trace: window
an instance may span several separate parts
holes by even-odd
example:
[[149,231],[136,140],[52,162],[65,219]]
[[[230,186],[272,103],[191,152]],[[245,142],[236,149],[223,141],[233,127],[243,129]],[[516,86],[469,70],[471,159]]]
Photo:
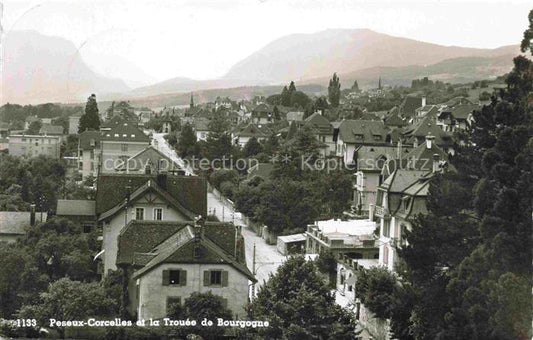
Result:
[[128,150],[128,144],[121,144],[121,151],[123,152],[127,152]]
[[94,159],[94,150],[90,150],[90,158],[93,159]]
[[181,305],[181,297],[177,297],[173,296],[174,297],[167,297],[167,301],[166,308],[167,315],[173,312],[174,306],[177,305]]
[[383,220],[384,224],[383,225],[383,236],[388,237],[390,237],[390,220],[385,220],[387,219]]
[[158,221],[162,220],[163,210],[162,208],[154,208],[154,212],[153,217],[154,220],[160,220]]
[[162,285],[165,286],[171,285],[178,286],[184,286],[186,285],[187,277],[187,273],[185,270],[177,269],[172,269],[170,270],[163,270],[162,275]]
[[222,272],[217,270],[218,271],[211,271],[210,274],[210,285],[221,285]]
[[206,270],[208,271],[204,271],[204,286],[219,286],[224,287],[228,286],[228,271],[220,270]]
[[143,220],[144,218],[144,208],[136,208],[136,220]]

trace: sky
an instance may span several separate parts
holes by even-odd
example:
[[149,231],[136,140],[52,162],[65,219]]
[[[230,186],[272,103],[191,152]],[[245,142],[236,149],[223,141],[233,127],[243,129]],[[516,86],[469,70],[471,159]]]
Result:
[[311,33],[334,28],[366,28],[382,33],[445,45],[485,48],[492,48],[519,43],[528,24],[526,15],[533,6],[532,1],[432,1],[294,0],[171,0],[144,1],[128,0],[88,1],[84,0],[62,1],[26,1],[8,0],[3,3],[2,29],[4,37],[12,30],[34,30],[42,34],[62,37],[71,41],[78,47],[82,58],[92,69],[104,75],[125,79],[131,85],[143,85],[176,77],[186,77],[196,79],[211,79],[221,77],[236,63],[276,39],[292,33]]

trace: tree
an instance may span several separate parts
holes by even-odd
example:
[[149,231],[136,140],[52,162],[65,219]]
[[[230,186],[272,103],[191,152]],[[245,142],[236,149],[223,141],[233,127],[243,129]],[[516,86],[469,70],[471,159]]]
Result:
[[354,82],[351,88],[351,90],[357,93],[361,92],[359,88],[357,80],[354,80]]
[[177,146],[178,154],[182,157],[199,156],[199,149],[197,141],[196,135],[191,124],[187,123],[182,127],[179,137]]
[[[46,292],[41,293],[38,300],[30,304],[24,306],[19,313],[20,317],[27,318],[35,318],[40,325],[46,325],[50,324],[50,319],[63,320],[85,320],[91,317],[99,318],[112,317],[116,316],[118,312],[118,307],[117,302],[107,296],[102,286],[99,282],[84,283],[66,278],[61,278],[50,285]],[[55,327],[63,337],[65,332],[65,327],[59,327]]]
[[262,146],[257,140],[255,137],[251,137],[245,145],[243,150],[245,157],[252,157],[258,154],[263,151],[263,147]]
[[288,90],[291,95],[296,91],[296,89],[294,81],[291,81],[289,85],[289,86]]
[[281,105],[286,106],[290,106],[290,98],[291,94],[287,88],[288,87],[284,86],[281,93]]
[[532,44],[533,38],[533,10],[531,10],[528,16],[529,25],[525,32],[524,33],[523,38],[521,42],[521,51],[525,53],[529,50],[532,55],[533,55],[533,42]]
[[282,265],[278,269],[259,290],[257,296],[252,305],[252,317],[259,320],[264,319],[270,321],[270,327],[259,331],[260,335],[266,338],[279,339],[352,339],[356,337],[354,315],[335,304],[334,296],[319,274],[314,262],[306,261],[302,256],[298,257],[291,257]]
[[333,76],[330,80],[328,88],[328,97],[332,107],[338,107],[339,104],[341,91],[340,90],[341,86],[340,81],[336,73],[335,72]]
[[274,118],[277,122],[278,121],[281,119],[279,110],[276,104],[273,108],[273,112]]
[[81,116],[78,129],[78,133],[81,133],[87,130],[91,130],[98,131],[100,127],[100,120],[98,108],[95,94],[93,94],[88,98],[85,109],[85,114]]
[[29,124],[28,129],[26,132],[29,134],[34,135],[38,135],[42,125],[41,121],[34,121]]
[[312,102],[310,98],[304,93],[301,91],[296,91],[296,90],[291,93],[290,100],[290,106],[294,107],[298,107],[305,108],[308,104]]

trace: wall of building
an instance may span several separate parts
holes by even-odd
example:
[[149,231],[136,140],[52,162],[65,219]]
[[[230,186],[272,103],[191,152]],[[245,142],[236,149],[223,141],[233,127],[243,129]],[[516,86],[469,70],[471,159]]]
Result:
[[115,167],[119,165],[118,159],[122,159],[126,160],[135,155],[149,146],[149,143],[140,142],[122,141],[101,141],[102,148],[101,169],[101,173],[111,173],[115,172]]
[[128,208],[127,215],[127,219],[125,219],[126,211],[121,211],[114,216],[109,222],[104,224],[103,240],[102,249],[105,249],[104,258],[104,273],[106,273],[110,270],[116,270],[116,260],[118,249],[118,236],[126,224],[135,218],[136,208],[144,208],[144,220],[153,220],[153,208],[163,208],[163,221],[187,221],[188,219],[178,211],[171,207],[169,207],[167,203],[158,197],[152,204],[146,203],[146,194],[144,196],[133,202],[131,207]]
[[11,135],[9,138],[9,154],[15,156],[35,157],[42,155],[54,158],[60,158],[60,137],[58,136],[23,135]]
[[[130,297],[133,297],[132,306],[136,306],[138,319],[161,318],[167,316],[167,297],[180,297],[182,303],[194,292],[199,292],[204,293],[210,291],[215,295],[221,296],[227,300],[227,306],[233,313],[235,318],[244,318],[245,314],[244,308],[248,301],[249,287],[249,282],[247,277],[229,265],[225,264],[162,264],[144,275],[134,283],[139,285],[138,292],[138,301],[131,293],[132,289],[130,289]],[[228,271],[228,285],[224,287],[203,286],[203,272],[207,270],[218,270]],[[163,270],[169,270],[171,269],[178,269],[187,271],[187,281],[185,286],[163,285]]]

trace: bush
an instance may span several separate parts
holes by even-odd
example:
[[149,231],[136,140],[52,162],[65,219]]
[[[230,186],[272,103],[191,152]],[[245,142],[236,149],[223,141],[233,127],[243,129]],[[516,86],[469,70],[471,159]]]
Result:
[[397,280],[393,273],[382,267],[373,267],[373,268],[361,271],[357,278],[355,286],[355,296],[360,299],[363,304],[373,313],[379,318],[385,319],[390,317],[390,308],[392,301],[392,297],[394,293]]

